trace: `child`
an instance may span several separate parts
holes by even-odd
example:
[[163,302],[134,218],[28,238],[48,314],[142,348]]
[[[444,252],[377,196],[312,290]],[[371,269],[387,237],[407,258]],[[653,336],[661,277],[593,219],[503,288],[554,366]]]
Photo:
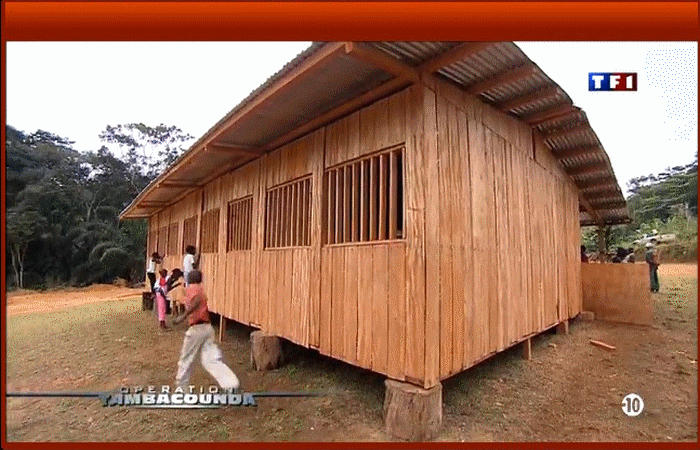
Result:
[[[174,268],[171,273],[166,279],[167,285],[167,290],[169,303],[172,302],[174,308],[178,308],[181,303],[182,296],[180,294],[183,289],[176,289],[182,284],[179,280],[183,275],[182,271],[178,268]],[[180,312],[176,309],[171,312],[176,313]],[[166,314],[170,314],[170,311],[166,311]]]
[[188,285],[188,274],[195,269],[198,268],[198,257],[195,256],[196,248],[192,245],[187,245],[185,249],[186,254],[183,260],[183,271],[185,286],[186,288]]
[[160,277],[159,281],[155,284],[153,288],[156,294],[157,309],[159,324],[160,322],[160,329],[164,331],[168,331],[171,329],[165,325],[166,308],[167,294],[168,289],[167,284],[167,270],[161,268],[160,272]]
[[156,282],[156,265],[161,263],[162,259],[158,252],[151,253],[152,254],[147,267],[147,276],[149,280],[150,284],[151,292],[154,292],[154,286]]
[[192,372],[192,364],[197,354],[201,350],[201,361],[203,366],[222,388],[228,390],[236,390],[239,386],[239,380],[229,367],[223,364],[221,352],[215,341],[214,330],[209,321],[209,316],[207,304],[207,297],[201,284],[203,274],[198,270],[194,270],[189,273],[188,285],[186,292],[185,304],[186,308],[185,313],[174,319],[172,323],[177,324],[189,316],[189,327],[185,335],[180,357],[176,379],[177,386],[186,389]]

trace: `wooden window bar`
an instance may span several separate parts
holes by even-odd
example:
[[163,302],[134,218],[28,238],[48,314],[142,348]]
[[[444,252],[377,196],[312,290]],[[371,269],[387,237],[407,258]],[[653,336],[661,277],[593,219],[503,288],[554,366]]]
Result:
[[323,204],[324,212],[323,230],[324,244],[344,244],[356,242],[387,241],[404,238],[403,225],[403,148],[385,151],[329,169],[324,172]]

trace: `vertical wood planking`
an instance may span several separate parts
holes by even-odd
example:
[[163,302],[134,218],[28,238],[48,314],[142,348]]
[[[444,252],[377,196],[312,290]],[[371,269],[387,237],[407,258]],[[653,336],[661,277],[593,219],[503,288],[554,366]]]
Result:
[[323,229],[321,220],[322,210],[322,187],[323,167],[325,148],[325,128],[315,134],[313,144],[313,157],[311,166],[314,180],[311,184],[312,193],[310,193],[312,207],[310,218],[310,243],[312,251],[310,274],[310,322],[309,341],[312,346],[319,349],[321,334],[320,318],[321,312],[321,296],[322,254],[321,247],[322,243],[321,234]]
[[344,323],[343,325],[344,312],[343,308],[346,301],[345,295],[346,295],[344,284],[345,276],[343,268],[345,261],[345,247],[336,247],[331,250],[332,268],[332,284],[333,296],[331,306],[332,340],[331,344],[332,354],[333,355],[342,359],[344,354],[344,345],[343,341],[344,333]]
[[440,274],[439,243],[439,187],[438,183],[439,177],[437,138],[436,133],[437,127],[436,118],[436,101],[435,92],[422,86],[424,101],[423,107],[424,121],[423,150],[426,156],[426,162],[427,172],[425,230],[426,255],[425,334],[425,370],[424,385],[429,388],[438,382],[440,363],[440,295],[438,282]]
[[[438,277],[434,279],[439,291],[438,303],[439,313],[437,325],[439,329],[439,375],[450,374],[452,366],[452,341],[453,337],[452,322],[452,238],[451,233],[452,225],[451,220],[452,200],[453,196],[450,190],[451,175],[450,171],[451,167],[449,141],[449,130],[447,124],[447,104],[442,97],[438,96],[436,100],[437,132],[436,140],[437,152],[437,176],[432,183],[437,185],[438,193],[433,199],[438,205],[437,214],[438,239],[436,256],[438,260]],[[428,278],[429,283],[432,278]]]
[[489,231],[489,190],[488,163],[486,146],[491,141],[486,139],[486,135],[483,125],[470,120],[469,134],[470,148],[472,199],[473,239],[474,250],[473,255],[474,279],[473,328],[473,333],[471,337],[474,351],[471,359],[476,359],[486,353],[489,346],[489,335],[490,277],[492,273],[490,265],[489,253],[491,246]]
[[405,247],[401,244],[391,244],[388,248],[388,338],[388,358],[387,375],[392,379],[405,380],[406,336],[406,311],[405,307],[406,289],[406,266]]
[[465,227],[464,218],[465,205],[463,200],[466,196],[464,190],[462,168],[463,159],[467,158],[466,149],[461,148],[459,120],[456,108],[451,104],[447,102],[447,113],[448,139],[444,144],[449,145],[448,149],[450,160],[450,187],[451,207],[450,211],[451,233],[451,248],[452,258],[450,267],[452,279],[452,301],[451,305],[452,331],[451,341],[452,352],[449,373],[456,373],[461,370],[464,358],[464,310],[465,306],[464,285],[464,241],[463,236]]
[[344,334],[344,349],[343,354],[346,361],[353,363],[357,363],[358,319],[358,249],[355,247],[346,247],[345,252],[344,272],[345,278],[344,285],[345,289],[344,304],[344,317],[342,327]]
[[423,113],[424,101],[421,88],[415,85],[408,90],[406,113],[406,137],[405,170],[406,213],[405,217],[406,239],[406,267],[407,271],[406,288],[406,358],[405,375],[414,380],[424,380],[425,370],[425,329],[426,283],[425,269],[426,265],[425,231],[426,197],[425,158],[423,151],[424,117]]
[[[457,259],[458,270],[455,275],[458,295],[461,289],[463,296],[462,320],[463,322],[462,335],[455,340],[458,346],[460,338],[463,344],[461,368],[468,367],[473,361],[473,346],[472,337],[473,333],[474,301],[474,276],[472,236],[473,232],[472,215],[471,158],[472,151],[469,130],[468,117],[465,112],[458,110],[457,117],[459,134],[460,164],[458,175],[458,190],[462,204],[460,214],[463,226],[460,230],[462,246],[461,258]],[[463,280],[459,281],[459,269]]]
[[372,348],[373,344],[371,320],[372,320],[372,278],[373,258],[372,249],[368,246],[357,246],[358,261],[357,292],[357,361],[363,367],[372,367]]
[[388,256],[388,251],[387,246],[381,245],[373,249],[372,297],[372,369],[381,373],[387,373],[388,351],[388,320],[387,316]]

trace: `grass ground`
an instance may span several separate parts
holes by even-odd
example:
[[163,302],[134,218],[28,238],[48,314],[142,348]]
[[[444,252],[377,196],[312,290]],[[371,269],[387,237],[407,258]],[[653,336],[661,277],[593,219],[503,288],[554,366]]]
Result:
[[[533,361],[523,361],[518,348],[510,349],[443,383],[443,423],[439,441],[697,441],[697,265],[663,265],[661,272],[662,292],[653,295],[656,311],[653,327],[575,321],[568,336],[544,334],[533,340]],[[102,407],[98,399],[39,399],[7,398],[7,441],[371,441],[392,440],[382,429],[383,377],[294,346],[288,364],[272,372],[253,372],[249,366],[249,328],[230,325],[222,347],[225,361],[238,375],[246,391],[282,390],[326,392],[324,397],[304,399],[260,399],[256,408],[235,408],[211,410],[155,410]],[[43,294],[25,293],[8,297],[7,344],[7,391],[52,390],[108,390],[124,386],[172,384],[185,327],[166,333],[158,331],[153,313],[140,310],[140,300],[127,291],[113,292],[96,301],[93,288],[84,305],[78,299],[57,307]],[[621,408],[622,397],[631,392],[641,395],[646,405],[642,415],[632,418],[624,415]],[[210,377],[197,364],[192,381],[195,385],[210,385]],[[618,347],[610,353],[588,344],[589,339],[599,339]]]

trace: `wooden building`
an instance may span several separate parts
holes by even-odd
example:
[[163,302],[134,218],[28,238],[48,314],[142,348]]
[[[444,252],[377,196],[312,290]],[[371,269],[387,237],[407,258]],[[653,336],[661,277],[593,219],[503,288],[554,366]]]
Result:
[[626,205],[606,154],[582,110],[514,44],[509,42],[345,42],[312,44],[217,123],[122,212],[121,219],[149,219],[148,252],[164,252],[166,269],[181,266],[185,244],[194,244],[201,252],[201,265],[212,311],[349,363],[426,388],[548,328],[566,321],[581,312],[580,226],[622,223],[628,220]]

